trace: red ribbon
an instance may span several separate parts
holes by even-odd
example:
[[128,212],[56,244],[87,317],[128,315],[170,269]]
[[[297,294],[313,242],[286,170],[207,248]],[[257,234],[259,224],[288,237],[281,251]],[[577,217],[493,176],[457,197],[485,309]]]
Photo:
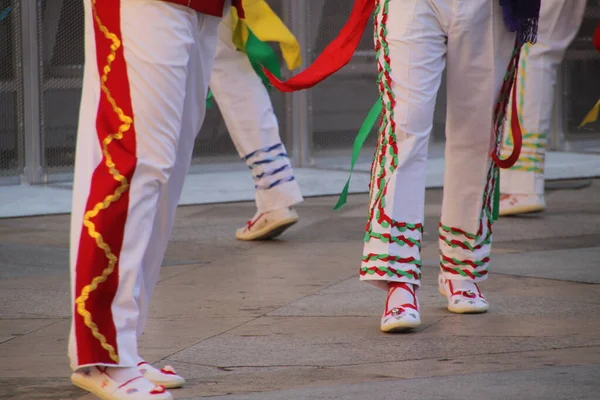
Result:
[[518,79],[515,75],[512,92],[511,117],[511,124],[513,140],[513,146],[512,151],[509,157],[505,159],[501,159],[495,151],[491,154],[492,158],[498,167],[505,169],[512,167],[518,160],[522,149],[522,131],[519,118],[517,103],[517,89]]
[[375,5],[375,0],[355,0],[352,12],[347,22],[341,30],[339,35],[326,47],[321,55],[306,69],[297,75],[284,82],[277,78],[269,71],[263,67],[263,71],[273,86],[283,92],[291,92],[311,88],[348,64],[357,48],[359,44],[367,24],[373,12]]
[[596,49],[600,52],[600,23],[599,23],[595,31],[593,38],[593,43]]

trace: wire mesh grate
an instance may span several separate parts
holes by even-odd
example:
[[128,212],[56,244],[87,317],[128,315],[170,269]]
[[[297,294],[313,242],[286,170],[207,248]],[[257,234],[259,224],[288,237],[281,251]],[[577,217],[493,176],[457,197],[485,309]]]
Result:
[[[79,0],[32,0],[37,4],[38,26],[21,27],[21,0],[0,0],[0,178],[23,175],[26,156],[24,142],[24,106],[22,37],[24,29],[37,30],[39,45],[42,166],[50,180],[62,172],[71,172],[73,167],[84,55],[83,18],[83,2]],[[312,154],[318,158],[337,152],[348,158],[357,129],[377,96],[376,77],[377,73],[373,50],[372,27],[368,27],[359,48],[349,67],[311,90],[311,106],[309,113],[312,119]],[[580,129],[578,125],[597,100],[600,92],[600,80],[594,78],[600,67],[600,55],[593,49],[591,38],[600,14],[600,8],[595,1],[590,1],[583,24],[576,39],[567,52],[560,73],[562,77],[562,105],[560,111],[568,141],[600,139],[600,121]],[[337,34],[349,15],[353,1],[349,0],[313,0],[307,2],[308,14],[309,51],[313,60]],[[194,163],[240,162],[217,106],[209,110],[195,146]],[[272,89],[271,95],[275,111],[279,119],[281,136],[290,151],[292,143],[287,143],[291,108],[285,103],[288,97]],[[443,140],[445,96],[443,83],[434,119],[434,140]],[[270,5],[283,17],[284,3],[296,0],[268,0]],[[374,145],[377,136],[372,134],[366,147]]]
[[18,0],[0,0],[0,139],[0,177],[15,176],[22,174],[24,165],[23,110],[23,91],[21,67],[21,60],[20,11]]
[[79,106],[81,95],[81,83],[83,74],[84,54],[84,29],[83,2],[79,0],[40,0],[38,10],[41,68],[40,72],[41,116],[42,164],[47,173],[72,171],[74,158]]
[[[600,98],[600,81],[597,77],[597,73],[600,69],[600,53],[593,47],[592,38],[599,21],[600,7],[596,1],[588,1],[584,19],[576,37],[566,53],[562,67],[563,89],[564,102],[561,112],[564,122],[564,127],[567,140],[587,139],[591,138],[600,139],[600,120],[585,126],[579,129],[580,124],[588,112]],[[594,148],[599,149],[598,144]]]

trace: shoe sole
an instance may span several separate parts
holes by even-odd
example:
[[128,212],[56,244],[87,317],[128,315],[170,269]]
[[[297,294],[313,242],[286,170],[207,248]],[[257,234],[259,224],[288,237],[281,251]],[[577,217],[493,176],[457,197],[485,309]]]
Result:
[[[449,301],[447,307],[447,308],[450,312],[458,314],[478,314],[485,313],[489,310],[489,305],[484,308],[478,308],[476,309],[472,308],[470,309],[456,308],[450,305]],[[442,287],[438,286],[438,290],[440,294],[442,294],[447,300],[447,295],[445,291]]]
[[252,235],[244,236],[240,236],[236,233],[236,239],[244,241],[254,241],[269,240],[277,237],[289,228],[298,222],[299,217],[291,217],[278,221],[276,224],[270,225],[258,231]]
[[[103,400],[122,400],[124,399],[106,393],[100,388],[95,385],[88,385],[88,380],[82,377],[77,374],[71,374],[71,380],[72,384],[84,390],[93,394],[99,398]],[[155,397],[158,400],[174,400],[172,395],[170,393],[169,395],[161,398]]]
[[397,333],[409,331],[415,329],[421,325],[421,321],[408,322],[398,322],[394,324],[388,324],[384,327],[380,327],[380,330],[385,333]]
[[500,209],[499,216],[505,216],[522,214],[537,213],[541,212],[545,210],[545,206],[541,205],[523,205],[521,206],[513,207],[509,209],[501,210]]
[[158,385],[165,387],[165,389],[175,389],[183,387],[185,383],[185,379],[181,379],[183,380],[171,381],[169,382],[171,383],[154,381],[150,380],[154,385],[160,386]]

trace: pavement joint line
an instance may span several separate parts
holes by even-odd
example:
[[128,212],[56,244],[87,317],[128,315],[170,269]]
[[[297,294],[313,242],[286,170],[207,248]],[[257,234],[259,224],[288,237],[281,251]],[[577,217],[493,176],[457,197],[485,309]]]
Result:
[[[0,318],[1,319],[19,320],[20,319],[66,319],[71,317],[59,316],[55,316],[43,314],[35,314],[24,312],[19,312],[25,315],[31,316],[32,317],[4,318]],[[0,308],[0,313],[4,311],[6,311],[1,309]],[[7,311],[11,311],[10,309]]]
[[[0,343],[0,347],[1,347],[5,344],[15,339],[27,336],[39,331],[53,326],[63,321],[69,319],[67,318],[53,318],[48,320],[57,320],[55,321],[42,327],[38,328],[26,333],[17,335],[12,334],[10,338]],[[0,321],[3,320],[5,319],[0,319]],[[38,320],[40,319],[36,319],[34,320]]]
[[[282,364],[264,365],[242,365],[216,366],[205,364],[199,364],[187,361],[171,360],[172,361],[189,365],[194,365],[207,367],[211,367],[216,369],[229,368],[233,369],[260,368],[312,368],[333,369],[343,367],[350,367],[396,363],[402,363],[418,361],[440,360],[440,357],[429,357],[427,358],[415,358],[399,360],[389,360],[377,362],[355,363],[328,365],[297,364],[297,365]],[[484,356],[503,355],[530,353],[545,351],[560,350],[567,350],[593,348],[600,348],[600,345],[593,345],[591,346],[583,346],[565,347],[547,348],[527,350],[508,351],[502,352],[491,352],[477,353],[447,357],[441,357],[446,361],[452,361],[461,358]],[[583,364],[569,364],[572,365],[585,365]]]
[[191,347],[195,346],[205,341],[219,336],[229,332],[255,320],[261,317],[263,315],[259,315],[261,316],[254,317],[249,320],[239,324],[235,326],[205,338],[193,343],[186,347],[176,351],[173,353],[164,357],[157,361],[162,361],[170,357],[172,357]]
[[[158,284],[164,283],[169,281],[174,278],[179,277],[187,273],[193,272],[199,269],[210,265],[213,262],[205,262],[207,263],[200,264],[196,267],[188,271],[183,271],[181,272],[165,278],[163,279],[159,279],[157,283]],[[194,265],[199,263],[191,263],[189,264],[182,264],[172,265],[175,266],[181,266]],[[161,266],[162,269],[165,266]]]
[[46,319],[51,320],[61,319],[62,320],[68,319],[71,317],[45,317],[35,318],[15,317],[0,317],[0,321],[7,320],[7,321],[16,320],[42,320]]
[[444,315],[446,316],[439,317],[439,319],[434,322],[433,322],[426,326],[422,329],[419,331],[423,332],[430,328],[447,319],[451,317],[450,315]]
[[506,273],[495,271],[490,271],[490,276],[493,276],[494,274],[506,276],[512,276],[522,278],[527,278],[543,280],[561,282],[565,282],[585,285],[596,286],[600,285],[600,283],[590,282],[579,281],[568,279],[563,279],[546,277],[538,276],[527,275],[523,275],[516,273]]

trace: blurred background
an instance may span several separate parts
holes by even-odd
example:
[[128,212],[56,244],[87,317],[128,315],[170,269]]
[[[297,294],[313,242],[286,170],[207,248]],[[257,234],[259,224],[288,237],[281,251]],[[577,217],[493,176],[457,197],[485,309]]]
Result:
[[[84,57],[82,0],[0,0],[0,185],[7,186],[71,182]],[[336,75],[310,91],[284,95],[273,90],[271,94],[280,125],[282,136],[296,168],[348,169],[352,144],[357,130],[377,96],[375,64],[371,31],[368,29],[351,64]],[[600,14],[597,1],[589,1],[585,20],[561,67],[555,106],[554,128],[550,138],[550,149],[561,152],[590,153],[600,154],[600,123],[591,124],[581,129],[576,128],[600,96],[600,55],[593,48],[591,38]],[[269,0],[270,4],[301,41],[305,60],[312,61],[337,34],[349,15],[353,0]],[[196,142],[194,159],[191,174],[244,169],[244,165],[238,158],[216,104],[210,110]],[[443,84],[439,95],[431,146],[431,158],[442,157],[446,97]],[[371,157],[376,135],[371,135],[362,156],[366,163]]]

